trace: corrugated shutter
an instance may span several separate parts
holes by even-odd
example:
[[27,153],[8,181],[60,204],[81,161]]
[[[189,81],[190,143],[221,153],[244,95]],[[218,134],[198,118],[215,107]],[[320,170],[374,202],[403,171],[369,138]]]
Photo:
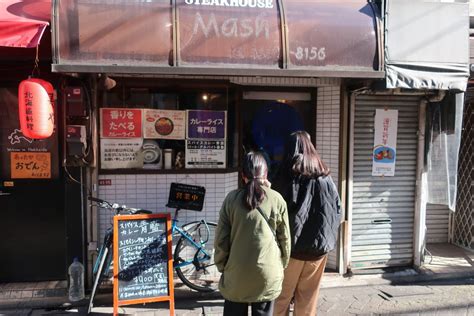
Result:
[[449,212],[449,208],[445,205],[427,204],[426,211],[426,226],[427,230],[426,237],[427,243],[448,243]]
[[[383,95],[361,95],[356,98],[354,124],[353,180],[352,189],[352,226],[351,269],[408,265],[413,262],[414,212],[415,204],[417,153],[417,141],[419,97],[413,96]],[[397,153],[394,177],[372,177],[372,150],[374,143],[374,121],[376,108],[398,109]]]

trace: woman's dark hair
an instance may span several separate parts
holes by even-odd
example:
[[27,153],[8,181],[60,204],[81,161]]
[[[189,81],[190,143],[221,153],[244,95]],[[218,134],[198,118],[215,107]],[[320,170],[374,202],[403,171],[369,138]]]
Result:
[[245,186],[245,194],[244,203],[250,211],[258,207],[263,201],[265,197],[265,192],[262,186],[267,177],[267,165],[264,156],[258,152],[251,151],[245,155],[243,161],[243,169],[242,171],[243,175],[248,181]]
[[297,131],[291,134],[285,148],[285,162],[287,168],[290,168],[293,174],[297,175],[312,176],[312,177],[325,176],[329,175],[330,170],[321,159],[319,154],[313,145],[309,134],[304,131]]

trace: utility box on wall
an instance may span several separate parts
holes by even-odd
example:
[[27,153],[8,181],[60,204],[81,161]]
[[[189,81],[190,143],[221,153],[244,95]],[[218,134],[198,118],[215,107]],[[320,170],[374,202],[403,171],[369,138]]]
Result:
[[69,117],[84,117],[87,115],[86,108],[83,97],[83,91],[81,87],[66,87],[66,115]]
[[67,125],[66,130],[66,135],[67,151],[68,155],[75,156],[83,156],[87,146],[86,139],[86,130],[85,126],[81,125]]

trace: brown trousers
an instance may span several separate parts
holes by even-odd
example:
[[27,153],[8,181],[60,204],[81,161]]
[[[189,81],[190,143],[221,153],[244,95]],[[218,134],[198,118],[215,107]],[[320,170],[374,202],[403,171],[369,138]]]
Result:
[[302,316],[306,315],[311,316],[316,316],[317,303],[320,285],[327,259],[327,254],[317,260],[311,261],[303,261],[292,258],[291,257],[288,266],[285,270],[282,292],[275,302],[274,312],[273,316],[285,316],[289,315],[289,304],[294,297],[294,316]]

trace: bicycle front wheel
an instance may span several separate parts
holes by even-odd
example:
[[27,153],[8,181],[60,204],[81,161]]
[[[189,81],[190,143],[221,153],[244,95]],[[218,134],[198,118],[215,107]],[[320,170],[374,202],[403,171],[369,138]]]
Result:
[[174,254],[174,263],[176,272],[178,276],[185,285],[197,291],[204,292],[212,292],[216,290],[218,285],[220,275],[214,263],[214,241],[216,228],[217,224],[212,222],[201,221],[199,222],[191,223],[184,226],[185,232],[178,241]]

